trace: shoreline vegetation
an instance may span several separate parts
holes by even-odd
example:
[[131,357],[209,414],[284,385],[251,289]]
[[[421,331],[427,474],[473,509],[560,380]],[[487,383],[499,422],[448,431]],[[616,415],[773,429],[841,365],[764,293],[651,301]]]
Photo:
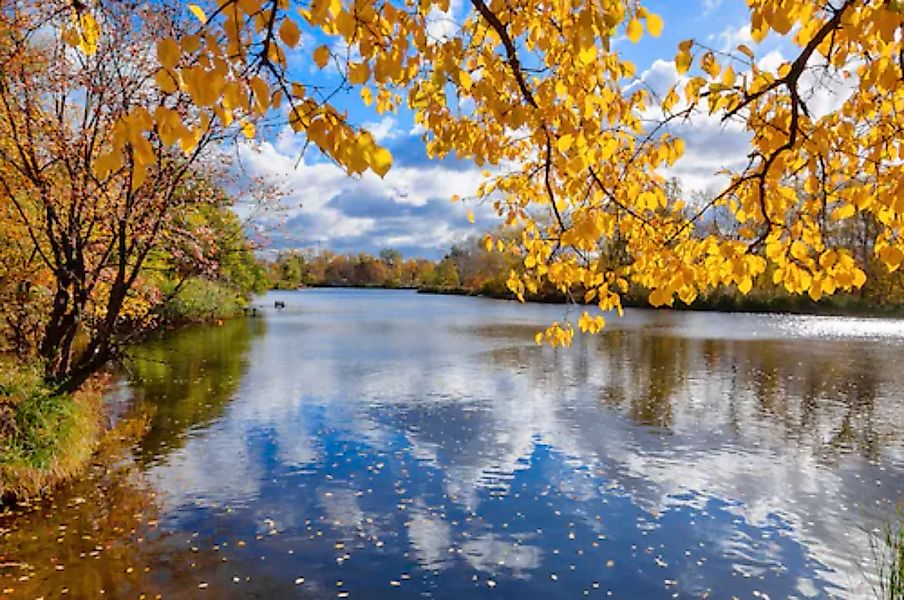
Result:
[[[362,253],[344,255],[330,252],[292,251],[282,253],[266,266],[271,288],[279,290],[306,288],[364,288],[413,289],[425,294],[459,295],[514,300],[517,296],[507,288],[509,271],[522,272],[524,267],[517,258],[485,250],[477,236],[454,245],[440,260],[406,259],[396,250],[383,250],[377,255]],[[839,293],[814,300],[807,295],[790,294],[780,285],[772,283],[772,273],[763,273],[755,283],[752,290],[744,295],[734,286],[719,289],[686,305],[677,299],[671,309],[678,310],[731,312],[807,314],[830,316],[846,316],[904,318],[904,276],[899,272],[890,273],[882,265],[870,264],[867,284],[858,293]],[[583,292],[576,290],[569,296],[551,288],[524,295],[527,302],[594,304],[583,300]],[[624,308],[655,308],[649,301],[649,290],[633,285],[621,298]]]
[[[855,296],[841,295],[815,302],[808,298],[791,296],[779,298],[736,297],[724,295],[713,296],[706,298],[699,298],[689,305],[678,302],[667,309],[681,311],[707,311],[729,313],[784,314],[889,318],[904,318],[904,306],[883,307],[870,304]],[[416,289],[418,293],[437,295],[454,295],[506,300],[518,300],[513,293],[494,290],[451,287],[423,286]],[[525,301],[529,303],[554,304],[563,304],[573,302],[567,296],[557,293],[540,295],[525,295]],[[654,309],[654,307],[642,297],[629,295],[622,299],[623,308],[635,308]],[[343,287],[341,286],[309,286],[313,287]],[[594,304],[584,303],[577,299],[578,304]],[[392,289],[385,286],[378,286],[384,289]]]
[[[41,371],[36,363],[21,365],[0,355],[0,509],[45,494],[66,483],[84,470],[114,430],[104,409],[103,397],[109,390],[114,376],[111,370],[104,370],[90,378],[74,392],[57,392],[42,379]],[[159,308],[161,317],[156,326],[145,331],[136,342],[170,330],[202,323],[220,323],[224,320],[241,316],[251,297],[217,281],[198,278],[186,284],[184,294],[178,294]]]
[[68,480],[80,472],[93,456],[103,428],[102,397],[107,382],[104,376],[94,377],[74,393],[56,393],[43,382],[40,370],[32,366],[23,367],[4,360],[0,365],[0,435],[4,442],[0,452],[0,507],[38,495]]
[[[0,509],[43,495],[66,483],[83,472],[104,444],[123,436],[114,434],[114,427],[105,411],[103,397],[110,389],[114,376],[112,370],[104,370],[91,377],[74,392],[58,392],[43,380],[37,363],[20,364],[0,355]],[[143,332],[136,342],[170,330],[202,323],[220,323],[224,320],[241,316],[250,299],[250,295],[243,296],[234,289],[213,280],[197,279],[185,286],[186,292],[161,306],[161,317],[156,326]],[[140,433],[140,424],[126,426],[132,430],[129,436]]]
[[[104,370],[90,378],[74,392],[58,392],[44,381],[37,363],[20,364],[0,354],[0,509],[47,493],[71,480],[82,472],[114,430],[104,409],[103,397],[109,390],[114,376],[111,370]],[[136,342],[167,331],[200,323],[220,323],[224,320],[241,316],[251,297],[251,293],[212,279],[193,278],[187,280],[181,291],[159,307],[159,317],[154,327],[144,330]]]
[[[95,373],[73,391],[60,389],[47,379],[35,349],[37,343],[25,344],[24,357],[12,351],[0,352],[0,510],[49,492],[81,474],[106,443],[121,438],[122,424],[113,425],[105,412],[103,399],[114,379],[113,369],[108,367]],[[185,265],[176,250],[159,252],[144,273],[144,283],[148,288],[143,299],[144,318],[129,324],[134,326],[117,352],[121,353],[131,345],[163,332],[198,323],[219,323],[227,319],[240,316],[254,294],[264,292],[269,286],[263,264],[258,260],[237,219],[225,205],[204,211],[203,220],[216,236],[217,244],[205,252],[211,265],[203,272]],[[141,424],[129,427],[135,435]]]

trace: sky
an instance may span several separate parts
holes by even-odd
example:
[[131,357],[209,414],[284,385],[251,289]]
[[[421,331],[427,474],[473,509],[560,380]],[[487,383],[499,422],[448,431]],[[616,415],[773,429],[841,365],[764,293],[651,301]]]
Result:
[[[420,135],[407,108],[391,115],[379,115],[361,103],[356,89],[334,99],[337,106],[348,111],[351,122],[371,130],[378,142],[392,150],[394,164],[384,180],[369,172],[354,179],[310,148],[304,150],[304,138],[286,129],[273,132],[266,140],[240,148],[241,164],[252,177],[263,177],[279,186],[283,193],[278,210],[254,217],[255,227],[267,232],[264,241],[266,254],[286,249],[328,249],[343,253],[376,252],[384,248],[395,248],[408,257],[440,258],[452,244],[494,228],[500,221],[490,207],[452,203],[452,195],[466,197],[472,194],[481,180],[481,170],[470,162],[451,158],[436,162],[427,158]],[[636,45],[621,36],[613,42],[622,55],[635,63],[644,81],[656,91],[666,91],[679,79],[673,61],[679,42],[691,37],[715,49],[729,49],[743,42],[755,49],[758,62],[775,67],[781,61],[783,40],[770,37],[757,47],[750,39],[747,8],[743,0],[649,0],[643,3],[649,10],[662,16],[666,25],[660,38],[645,36]],[[686,156],[664,175],[679,178],[686,197],[717,188],[724,180],[714,174],[721,169],[742,166],[748,149],[748,135],[737,127],[726,126],[716,119],[702,117],[673,131],[685,139]],[[329,82],[331,74],[319,72],[308,57],[322,41],[305,34],[293,60],[300,79]],[[460,19],[468,4],[462,0],[453,0],[450,11]],[[472,208],[477,218],[473,224],[467,220],[467,210]],[[443,21],[437,19],[435,34],[441,33]]]

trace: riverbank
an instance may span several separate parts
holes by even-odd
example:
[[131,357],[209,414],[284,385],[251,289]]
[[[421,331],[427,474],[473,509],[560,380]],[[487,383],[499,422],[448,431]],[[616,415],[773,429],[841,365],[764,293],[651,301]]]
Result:
[[299,289],[382,289],[405,290],[420,290],[420,286],[396,285],[374,284],[353,284],[331,283],[316,283],[314,284],[307,284],[296,287],[281,286],[277,285],[271,288],[271,291],[291,291]]
[[[714,295],[707,298],[699,298],[689,305],[679,302],[669,308],[673,310],[706,311],[726,313],[784,314],[836,316],[904,318],[904,306],[886,306],[872,304],[856,296],[848,295],[837,295],[814,303],[808,296],[781,296],[775,297]],[[492,288],[475,290],[470,288],[425,286],[418,288],[418,293],[429,294],[480,297],[504,300],[516,300],[516,296],[508,290],[503,291]],[[530,295],[526,297],[526,302],[546,304],[563,304],[573,301],[563,294],[551,293]],[[655,308],[640,295],[628,295],[621,300],[624,308]]]
[[109,376],[96,376],[74,394],[55,394],[41,379],[39,369],[33,366],[20,366],[9,360],[2,360],[0,364],[0,463],[0,507],[41,494],[67,481],[79,473],[90,460],[103,431],[102,395],[109,381]]
[[[112,428],[103,405],[103,396],[108,390],[114,375],[108,372],[99,373],[73,394],[57,393],[42,380],[40,367],[35,364],[22,364],[11,357],[0,356],[0,509],[19,501],[42,495],[70,481],[85,469]],[[219,283],[199,278],[188,281],[174,298],[161,307],[157,325],[146,332],[143,338],[200,323],[213,323],[240,316],[248,302],[238,291]]]

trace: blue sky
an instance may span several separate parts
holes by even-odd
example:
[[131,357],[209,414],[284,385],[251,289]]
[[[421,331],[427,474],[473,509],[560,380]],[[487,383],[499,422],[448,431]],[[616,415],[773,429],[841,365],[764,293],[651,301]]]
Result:
[[[496,226],[497,218],[488,207],[471,206],[478,216],[475,225],[467,222],[466,207],[450,202],[451,195],[471,195],[481,179],[480,170],[469,162],[447,159],[439,162],[427,160],[419,134],[414,129],[410,111],[403,108],[396,114],[380,116],[361,103],[357,89],[337,96],[333,103],[347,111],[353,123],[367,127],[394,154],[394,167],[383,180],[369,173],[353,179],[310,149],[299,159],[305,139],[288,131],[275,132],[254,151],[244,147],[241,160],[252,175],[266,177],[278,183],[285,192],[280,213],[257,221],[269,231],[270,250],[290,248],[327,248],[341,252],[376,251],[391,246],[411,257],[439,258],[452,243]],[[743,0],[649,0],[643,5],[662,16],[666,25],[660,38],[644,37],[637,45],[619,37],[614,46],[636,65],[644,80],[656,90],[666,90],[679,79],[672,62],[679,42],[691,37],[714,48],[728,48],[742,42],[754,47],[744,26],[749,16]],[[688,195],[716,187],[721,182],[713,173],[724,167],[738,166],[747,152],[747,135],[738,128],[727,128],[713,118],[682,127],[676,132],[686,138],[686,156],[667,174],[679,177]],[[322,41],[307,35],[293,57],[295,74],[303,82],[335,83],[334,75],[319,71],[307,57]],[[758,60],[778,64],[782,41],[769,38],[756,50]],[[452,11],[459,18],[468,5],[465,0],[452,0]]]

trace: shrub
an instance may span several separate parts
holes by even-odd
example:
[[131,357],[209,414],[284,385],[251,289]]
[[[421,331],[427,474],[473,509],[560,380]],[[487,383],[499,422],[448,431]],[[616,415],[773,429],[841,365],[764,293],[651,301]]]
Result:
[[222,283],[202,278],[193,278],[186,281],[174,296],[163,307],[163,317],[170,323],[202,322],[232,317],[240,313],[246,302],[241,293],[235,289]]

